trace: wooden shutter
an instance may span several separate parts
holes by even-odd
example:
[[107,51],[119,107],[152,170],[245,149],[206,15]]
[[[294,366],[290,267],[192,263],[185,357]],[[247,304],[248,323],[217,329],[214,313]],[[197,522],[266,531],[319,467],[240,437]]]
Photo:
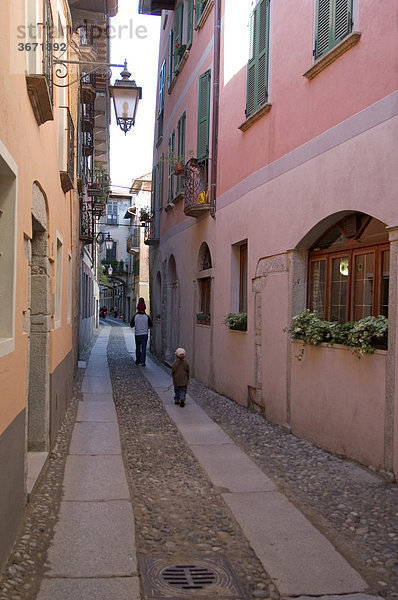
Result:
[[174,129],[169,139],[168,152],[168,159],[169,157],[168,164],[168,203],[172,202],[174,195],[174,180],[173,176],[174,174],[173,159],[175,155],[175,132]]
[[163,206],[163,202],[164,182],[163,184],[164,178],[164,154],[162,154],[160,158],[159,165],[158,173],[159,187],[159,207],[162,208]]
[[197,29],[200,18],[202,13],[201,12],[201,7],[202,3],[201,0],[195,0],[195,9],[194,7],[195,13],[195,29]]
[[193,24],[194,4],[194,0],[188,0],[187,15],[187,50],[191,47],[193,39]]
[[198,110],[198,122],[197,145],[197,158],[199,161],[208,157],[209,135],[210,107],[210,89],[211,73],[210,70],[201,75],[199,79]]
[[178,5],[175,10],[174,38],[174,71],[178,65],[180,61],[180,52],[179,48],[182,43],[182,35],[183,13],[183,0]]
[[268,60],[269,38],[269,0],[262,0],[258,5],[258,60],[257,95],[257,109],[266,103],[268,95],[267,91],[268,75]]
[[316,30],[315,49],[314,54],[316,59],[326,53],[341,41],[345,36],[349,34],[352,28],[352,0],[317,0]]
[[173,80],[174,72],[174,54],[173,49],[174,51],[173,42],[173,30],[170,30],[169,35],[169,50],[168,81],[168,86],[169,88]]
[[333,0],[317,0],[316,30],[315,49],[315,58],[317,58],[328,51],[330,46],[331,9],[331,7]]
[[159,76],[159,97],[158,114],[159,114],[163,111],[164,107],[164,101],[165,79],[165,75],[166,65],[165,61],[164,61],[161,68]]
[[[178,122],[177,131],[177,152],[178,162],[185,163],[185,153],[186,119],[186,114],[184,113],[181,117]],[[182,175],[177,175],[177,183],[176,185],[177,191],[182,191],[184,186]]]
[[352,6],[352,0],[335,0],[334,28],[334,33],[333,46],[340,42],[340,41],[350,33],[352,26],[351,16]]
[[269,43],[269,0],[261,0],[257,5],[250,17],[250,41],[249,58],[247,68],[247,90],[246,117],[252,114],[267,102],[268,96],[267,88],[268,82],[268,65]]
[[256,35],[257,23],[257,9],[250,15],[250,40],[249,59],[247,69],[247,92],[246,115],[249,116],[255,112],[256,102],[255,98],[257,63]]

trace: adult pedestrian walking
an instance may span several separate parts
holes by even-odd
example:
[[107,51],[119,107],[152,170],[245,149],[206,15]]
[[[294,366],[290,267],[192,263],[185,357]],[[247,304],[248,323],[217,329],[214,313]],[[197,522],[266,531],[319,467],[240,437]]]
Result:
[[146,306],[143,298],[140,298],[137,307],[137,312],[130,321],[130,326],[135,329],[136,355],[136,359],[135,364],[137,365],[146,366],[146,350],[149,330],[153,325],[151,318],[146,313]]

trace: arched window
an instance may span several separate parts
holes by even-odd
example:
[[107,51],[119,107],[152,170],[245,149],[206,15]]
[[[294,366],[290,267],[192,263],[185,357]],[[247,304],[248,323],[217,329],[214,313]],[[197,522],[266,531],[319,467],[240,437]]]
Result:
[[212,267],[212,261],[210,251],[208,246],[204,241],[200,248],[198,256],[198,273],[199,303],[197,317],[197,321],[203,324],[210,325],[211,315],[211,277],[209,271]]
[[389,267],[389,244],[385,224],[363,213],[356,213],[345,217],[324,233],[309,251],[308,286],[308,307],[323,319],[342,322],[355,321],[368,316],[388,315]]

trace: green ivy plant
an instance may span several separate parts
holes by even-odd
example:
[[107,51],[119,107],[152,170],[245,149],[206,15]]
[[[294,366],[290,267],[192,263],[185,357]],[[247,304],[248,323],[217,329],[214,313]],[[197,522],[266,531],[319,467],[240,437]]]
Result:
[[232,330],[247,331],[247,312],[241,312],[239,313],[230,313],[224,318],[223,324],[228,325],[229,329]]
[[341,344],[348,346],[352,352],[356,352],[359,358],[364,354],[373,354],[377,348],[386,347],[387,343],[388,323],[388,319],[384,316],[380,315],[377,317],[369,316],[358,321],[343,323],[326,321],[319,318],[316,314],[308,309],[304,309],[301,313],[293,317],[291,326],[284,329],[294,339],[303,340],[303,345],[296,357],[298,360],[302,360],[306,344],[314,345],[318,345],[323,342],[327,343],[328,345]]

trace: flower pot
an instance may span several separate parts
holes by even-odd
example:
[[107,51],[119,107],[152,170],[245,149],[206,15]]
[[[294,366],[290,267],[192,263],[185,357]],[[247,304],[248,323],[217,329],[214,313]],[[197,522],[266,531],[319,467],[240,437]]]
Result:
[[184,164],[182,163],[177,163],[174,167],[174,174],[176,175],[180,175],[184,174]]

